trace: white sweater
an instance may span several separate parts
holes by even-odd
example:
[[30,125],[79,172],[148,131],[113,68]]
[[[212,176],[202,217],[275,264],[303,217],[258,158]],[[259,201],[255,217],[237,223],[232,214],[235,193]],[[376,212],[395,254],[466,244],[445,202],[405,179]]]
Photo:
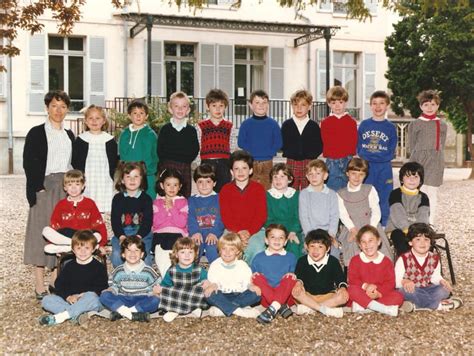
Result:
[[220,257],[213,262],[211,264],[208,271],[208,278],[209,282],[217,284],[218,290],[224,293],[241,293],[248,289],[251,282],[252,273],[250,268],[243,260],[236,260],[229,264],[224,263]]

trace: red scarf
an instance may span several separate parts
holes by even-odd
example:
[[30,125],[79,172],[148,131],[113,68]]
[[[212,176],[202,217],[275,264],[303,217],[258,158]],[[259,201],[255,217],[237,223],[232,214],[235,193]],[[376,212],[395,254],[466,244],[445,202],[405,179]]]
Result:
[[429,115],[422,113],[421,116],[422,117],[432,121],[434,120],[435,121],[436,125],[436,150],[439,151],[440,147],[440,120],[435,120],[437,118],[437,114]]

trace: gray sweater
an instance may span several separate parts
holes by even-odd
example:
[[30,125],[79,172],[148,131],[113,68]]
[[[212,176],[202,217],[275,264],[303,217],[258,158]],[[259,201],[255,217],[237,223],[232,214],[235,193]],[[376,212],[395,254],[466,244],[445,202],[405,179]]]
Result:
[[419,190],[413,191],[405,190],[403,186],[392,191],[389,198],[390,212],[389,221],[386,228],[386,233],[396,229],[400,229],[406,233],[407,230],[410,225],[416,222],[429,223],[429,199],[427,195]]

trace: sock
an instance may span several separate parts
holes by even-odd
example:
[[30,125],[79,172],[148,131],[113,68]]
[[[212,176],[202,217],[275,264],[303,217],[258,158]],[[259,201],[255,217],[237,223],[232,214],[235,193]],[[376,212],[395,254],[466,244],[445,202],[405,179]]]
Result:
[[132,312],[130,308],[123,305],[117,309],[117,312],[124,317],[125,317],[130,320],[132,320]]
[[54,315],[54,317],[57,325],[58,324],[63,323],[65,321],[71,318],[68,311],[65,311],[60,313]]
[[374,310],[374,311],[388,315],[393,316],[397,316],[398,314],[398,306],[388,306],[380,303],[374,300],[372,300],[368,305],[368,309]]
[[342,318],[343,314],[342,308],[333,308],[325,306],[326,305],[321,305],[319,311],[324,315],[338,318]]
[[271,304],[271,306],[273,306],[277,312],[280,308],[281,306],[281,304],[279,302],[275,301],[274,300]]

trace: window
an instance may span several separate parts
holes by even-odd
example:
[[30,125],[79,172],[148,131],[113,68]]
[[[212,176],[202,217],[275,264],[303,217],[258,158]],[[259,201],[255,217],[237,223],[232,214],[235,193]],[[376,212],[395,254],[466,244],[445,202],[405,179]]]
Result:
[[168,98],[174,91],[183,91],[189,96],[194,96],[195,54],[195,47],[193,44],[165,43],[165,59],[166,93]]
[[[320,0],[319,5],[319,11],[324,12],[332,12],[337,15],[347,15],[347,0]],[[371,15],[376,15],[377,12],[378,0],[363,0],[364,4],[367,8]]]
[[358,97],[358,92],[357,88],[358,84],[357,80],[358,70],[358,57],[357,53],[345,52],[340,52],[334,51],[333,56],[334,85],[340,85],[346,88],[348,92],[349,96],[348,107],[353,108],[357,107]]
[[48,76],[49,90],[63,90],[67,92],[71,99],[70,111],[79,111],[85,106],[84,87],[84,59],[85,55],[84,46],[84,38],[80,37],[70,37],[48,36]]
[[334,0],[333,3],[333,13],[336,14],[341,14],[346,15],[347,13],[347,0]]
[[257,48],[235,47],[234,56],[234,76],[235,80],[234,89],[234,96],[236,104],[246,105],[246,101],[249,97],[251,92],[255,90],[264,88],[264,68],[265,64],[264,55],[264,48]]

